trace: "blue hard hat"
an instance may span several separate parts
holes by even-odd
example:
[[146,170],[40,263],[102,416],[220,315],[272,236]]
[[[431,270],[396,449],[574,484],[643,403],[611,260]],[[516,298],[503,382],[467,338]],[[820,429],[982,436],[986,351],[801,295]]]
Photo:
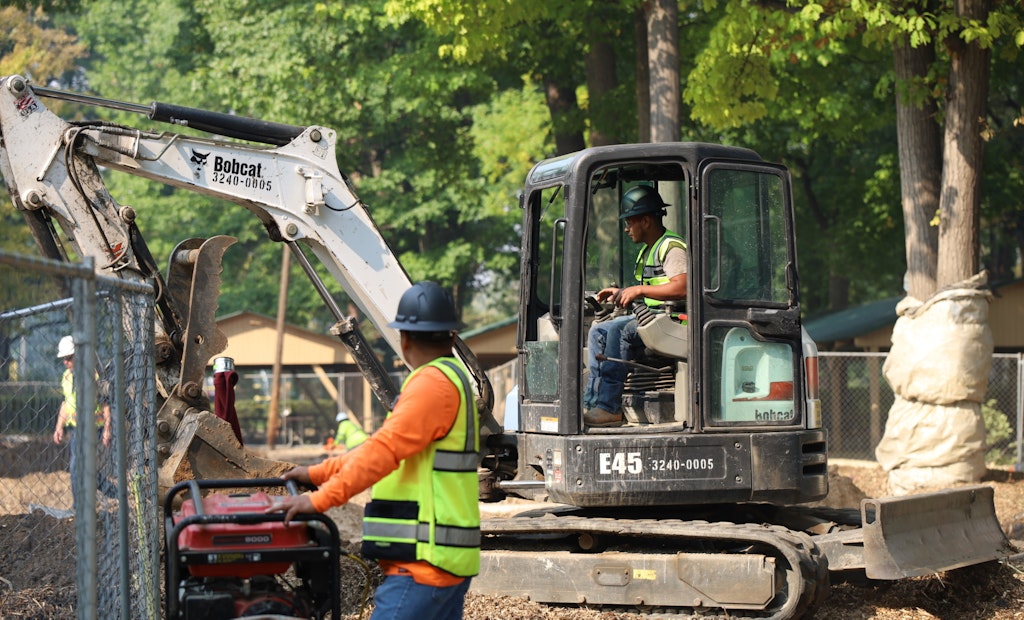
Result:
[[413,284],[402,296],[399,302],[395,319],[387,326],[405,331],[432,332],[440,332],[460,329],[464,326],[458,321],[453,300],[449,292],[433,281],[423,281]]

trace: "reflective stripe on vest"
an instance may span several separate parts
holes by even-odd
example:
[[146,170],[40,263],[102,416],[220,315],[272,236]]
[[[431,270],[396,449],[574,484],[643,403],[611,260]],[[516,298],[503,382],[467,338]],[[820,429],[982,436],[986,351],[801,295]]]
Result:
[[[429,544],[431,539],[430,534],[430,523],[402,522],[391,520],[371,520],[371,535],[382,540],[409,543],[417,542]],[[434,541],[436,545],[470,548],[479,547],[481,539],[480,528],[463,528],[437,525],[434,529]]]
[[[659,285],[667,283],[671,280],[665,274],[663,262],[671,247],[679,247],[685,250],[687,246],[680,236],[670,231],[666,231],[652,246],[641,249],[637,256],[634,273],[635,277],[643,285]],[[661,306],[664,302],[660,300],[645,297],[644,301],[648,307],[655,308]]]
[[[439,369],[456,387],[460,396],[459,410],[454,423],[446,436],[434,441],[427,449],[402,461],[398,468],[373,487],[371,503],[366,504],[363,531],[363,553],[366,557],[406,561],[418,560],[425,561],[455,575],[468,577],[478,574],[480,540],[477,473],[479,442],[479,421],[466,368],[453,358],[441,358],[426,364]],[[420,367],[406,379],[407,383],[424,367]]]

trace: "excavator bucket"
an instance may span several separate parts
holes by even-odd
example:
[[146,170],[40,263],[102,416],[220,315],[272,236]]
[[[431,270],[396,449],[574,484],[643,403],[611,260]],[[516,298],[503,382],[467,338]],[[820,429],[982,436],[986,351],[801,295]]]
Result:
[[925,575],[999,559],[1012,554],[1013,550],[1001,529],[994,508],[994,491],[992,487],[977,485],[910,496],[863,500],[861,505],[863,529],[864,556],[867,578],[889,580]]
[[162,498],[178,482],[196,479],[239,479],[274,478],[293,468],[294,464],[265,458],[254,453],[239,444],[229,423],[209,412],[194,410],[187,412],[181,422],[167,456],[160,465],[158,476],[158,484]]
[[167,280],[167,292],[177,310],[185,314],[179,377],[176,385],[158,414],[158,430],[167,441],[158,447],[160,461],[158,484],[162,496],[179,481],[190,480],[273,478],[292,468],[293,464],[271,460],[252,453],[240,444],[230,424],[205,409],[208,405],[201,389],[208,361],[226,347],[227,339],[217,327],[216,318],[221,281],[223,254],[237,239],[227,236],[215,236],[208,239],[189,239],[180,243],[172,254]]

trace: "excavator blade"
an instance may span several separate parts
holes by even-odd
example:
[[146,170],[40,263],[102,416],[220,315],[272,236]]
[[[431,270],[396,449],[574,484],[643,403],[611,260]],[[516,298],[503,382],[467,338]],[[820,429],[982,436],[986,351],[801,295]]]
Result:
[[861,508],[862,514],[865,569],[868,578],[890,580],[931,574],[1006,557],[1014,552],[1000,527],[994,508],[994,491],[992,487],[977,485],[916,495],[862,500]]
[[269,459],[259,455],[240,445],[234,435],[229,423],[209,412],[190,409],[183,416],[174,440],[169,447],[169,454],[161,463],[158,474],[158,484],[161,498],[178,482],[196,479],[245,479],[278,477],[295,466],[291,463]]

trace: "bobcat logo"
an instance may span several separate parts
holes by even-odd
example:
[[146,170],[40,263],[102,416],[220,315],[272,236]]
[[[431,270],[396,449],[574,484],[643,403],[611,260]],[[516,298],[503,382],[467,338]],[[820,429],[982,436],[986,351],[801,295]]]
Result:
[[204,153],[197,151],[193,148],[192,155],[190,161],[196,165],[196,174],[198,175],[204,168],[206,164],[207,159],[211,153]]

